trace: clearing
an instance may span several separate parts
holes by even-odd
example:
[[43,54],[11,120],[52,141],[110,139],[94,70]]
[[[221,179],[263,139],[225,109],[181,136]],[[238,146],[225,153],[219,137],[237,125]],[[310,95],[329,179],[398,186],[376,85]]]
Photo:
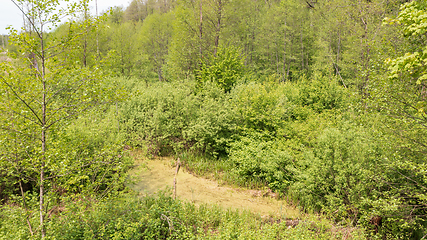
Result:
[[[186,201],[191,201],[197,205],[204,204],[212,204],[219,205],[226,208],[245,210],[260,214],[262,216],[279,217],[283,219],[294,219],[302,217],[300,213],[296,208],[288,205],[285,200],[278,200],[272,197],[270,192],[257,190],[249,190],[247,189],[222,186],[215,181],[197,177],[187,172],[185,169],[181,168],[177,176],[177,198]],[[133,177],[134,183],[130,187],[144,195],[153,194],[160,190],[172,191],[172,187],[175,175],[176,168],[174,164],[174,159],[170,158],[162,158],[148,159],[140,157],[136,155],[135,164],[137,165],[131,173]]]

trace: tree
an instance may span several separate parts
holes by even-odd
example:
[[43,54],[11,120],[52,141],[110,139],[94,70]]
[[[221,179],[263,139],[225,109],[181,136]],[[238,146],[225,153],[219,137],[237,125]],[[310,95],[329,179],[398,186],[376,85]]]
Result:
[[260,30],[257,37],[257,45],[255,51],[257,54],[255,57],[257,66],[261,71],[267,68],[267,73],[274,73],[281,76],[282,80],[287,80],[292,78],[292,74],[310,74],[310,68],[312,64],[312,58],[314,46],[313,42],[315,30],[310,18],[313,10],[307,7],[306,3],[301,1],[282,1],[279,3],[273,4],[268,8],[260,25]]
[[427,236],[425,221],[427,210],[427,183],[426,174],[427,134],[427,40],[425,34],[427,30],[427,2],[421,0],[408,2],[402,5],[397,19],[385,18],[384,22],[394,26],[394,31],[399,30],[407,40],[406,53],[400,56],[386,59],[390,74],[377,83],[371,92],[376,101],[374,106],[388,116],[384,122],[383,131],[389,136],[390,154],[384,164],[384,176],[378,179],[378,182],[386,182],[390,187],[385,195],[387,200],[383,208],[385,213],[390,208],[392,202],[395,208],[388,220],[394,224],[394,230],[404,230],[410,234],[413,239],[421,239]]
[[262,15],[264,14],[265,3],[261,1],[241,0],[243,1],[229,1],[225,8],[224,19],[226,23],[221,31],[221,37],[225,46],[229,46],[229,45],[241,48],[246,57],[245,62],[245,66],[253,66],[254,59],[256,55],[255,48],[256,39],[259,34],[262,19]]
[[239,52],[236,48],[230,47],[228,48],[219,48],[216,55],[212,56],[209,60],[202,63],[201,68],[202,69],[197,72],[196,76],[198,83],[199,88],[202,88],[205,82],[210,81],[215,83],[222,89],[226,92],[229,92],[232,88],[243,75],[244,73],[244,65],[241,57]]
[[175,78],[187,77],[189,75],[196,69],[199,62],[202,46],[199,42],[199,31],[197,27],[197,17],[192,8],[187,6],[183,2],[174,10],[175,20],[173,23],[173,31],[168,58],[168,68],[171,75]]
[[406,53],[393,59],[389,58],[385,60],[389,69],[389,77],[378,83],[378,88],[374,93],[377,99],[381,100],[382,108],[387,111],[387,114],[391,115],[398,125],[407,127],[408,128],[398,132],[400,136],[410,140],[415,147],[411,149],[421,155],[427,153],[427,146],[425,146],[425,138],[423,133],[427,130],[427,40],[425,34],[427,31],[427,11],[425,10],[427,5],[425,1],[411,1],[413,2],[403,4],[397,19],[386,18],[384,22],[393,25],[397,24],[402,26],[402,31],[409,43]]
[[181,0],[175,10],[174,33],[172,39],[169,60],[169,67],[176,76],[182,76],[182,73],[193,73],[196,69],[200,69],[201,63],[212,54],[215,55],[220,45],[221,35],[222,30],[227,23],[225,21],[225,9],[230,1],[220,0],[211,1],[203,0],[192,1],[186,0]]
[[[70,4],[65,9],[59,8],[60,0],[12,0],[22,12],[31,28],[20,32],[12,29],[10,33],[10,41],[17,49],[17,53],[13,55],[14,61],[1,63],[0,86],[0,143],[2,147],[0,151],[0,169],[15,178],[20,183],[24,209],[26,197],[22,186],[23,182],[34,182],[38,188],[39,228],[42,239],[46,236],[47,207],[55,204],[53,196],[61,181],[65,182],[69,179],[74,179],[75,183],[69,183],[62,186],[67,189],[72,185],[89,178],[75,175],[92,165],[113,165],[118,163],[117,158],[113,157],[107,160],[102,155],[91,158],[79,157],[78,146],[74,145],[70,148],[69,141],[64,138],[64,131],[72,120],[89,109],[106,100],[106,95],[102,94],[104,87],[102,73],[96,68],[83,67],[72,55],[79,53],[80,46],[79,38],[84,35],[99,22],[101,18],[76,21],[77,14],[83,12],[87,7],[88,1],[84,0]],[[59,37],[51,36],[47,33],[57,26],[65,17],[70,17],[67,23],[69,32]],[[36,234],[32,225],[27,215],[27,221],[31,234]],[[29,8],[27,12],[22,6],[26,4]]]
[[152,0],[133,0],[126,9],[125,12],[125,19],[129,21],[143,21],[145,18],[154,13],[166,13],[173,9],[175,1],[173,0],[164,0],[160,1]]
[[320,1],[314,5],[315,22],[314,23],[317,29],[317,45],[319,49],[315,57],[317,70],[324,72],[332,73],[338,77],[343,85],[356,87],[361,95],[368,98],[370,85],[374,82],[378,75],[380,78],[384,73],[382,54],[386,51],[386,42],[395,33],[382,26],[382,19],[387,16],[395,14],[396,8],[396,2],[390,1],[380,1],[374,0],[370,1],[354,0],[350,1],[334,0],[332,1]]
[[139,42],[142,46],[141,52],[146,55],[147,55],[153,66],[153,71],[157,73],[159,81],[161,81],[164,79],[163,68],[166,62],[166,58],[168,54],[169,50],[169,45],[173,30],[172,27],[173,15],[170,13],[161,14],[157,13],[148,16],[143,23],[141,30],[138,35],[139,35]]
[[135,61],[138,55],[138,48],[140,44],[137,41],[137,33],[142,23],[124,22],[125,23],[113,24],[109,24],[107,45],[109,50],[108,53],[110,56],[110,63],[108,67],[111,70],[115,71],[115,73],[120,75],[129,77],[133,74],[134,70]]

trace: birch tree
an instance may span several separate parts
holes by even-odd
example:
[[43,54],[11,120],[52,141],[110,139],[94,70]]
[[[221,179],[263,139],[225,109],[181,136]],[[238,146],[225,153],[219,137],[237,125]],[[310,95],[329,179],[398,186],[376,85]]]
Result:
[[[61,145],[60,136],[71,120],[105,100],[100,92],[103,87],[103,81],[102,74],[95,68],[83,67],[81,63],[71,56],[79,50],[80,46],[79,38],[95,25],[99,19],[86,19],[77,21],[79,13],[87,9],[88,0],[71,3],[63,1],[67,4],[67,8],[60,8],[60,0],[11,0],[22,13],[27,22],[31,27],[19,31],[12,29],[10,33],[10,44],[14,44],[17,50],[12,56],[14,61],[0,63],[0,170],[12,175],[19,180],[24,206],[26,197],[21,184],[25,182],[32,182],[37,186],[39,223],[37,227],[29,220],[30,212],[27,217],[28,228],[32,235],[40,234],[42,238],[47,237],[46,228],[48,206],[52,207],[53,201],[49,200],[54,192],[55,184],[58,178],[75,174],[85,167],[94,164],[101,164],[101,160],[97,159],[86,160],[71,156],[76,149]],[[48,33],[58,26],[62,19],[67,19],[68,33],[58,37],[50,37]],[[68,148],[68,153],[59,150],[64,147]],[[102,164],[108,164],[112,161],[104,159]]]

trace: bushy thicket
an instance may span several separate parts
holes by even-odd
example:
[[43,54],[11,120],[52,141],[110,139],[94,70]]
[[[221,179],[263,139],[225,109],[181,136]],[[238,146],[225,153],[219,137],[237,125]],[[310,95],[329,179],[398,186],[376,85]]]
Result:
[[[335,123],[331,119],[347,105],[349,94],[333,80],[323,77],[310,80],[304,78],[297,82],[280,83],[272,77],[261,83],[253,81],[238,84],[230,93],[226,93],[214,83],[207,81],[202,89],[188,83],[167,83],[133,89],[133,96],[122,106],[121,113],[125,133],[130,144],[136,146],[147,146],[149,154],[179,154],[185,151],[213,156],[229,156],[235,178],[242,182],[261,182],[280,192],[284,193],[291,182],[295,171],[290,169],[300,166],[296,157],[302,155],[303,147],[315,144],[316,134],[321,132],[322,128]],[[130,81],[129,86],[133,86]]]
[[291,157],[285,150],[281,149],[278,143],[271,141],[264,141],[258,137],[243,137],[242,139],[234,143],[231,148],[229,160],[233,166],[233,174],[237,175],[236,181],[241,185],[252,187],[258,183],[264,184],[274,191],[281,193],[285,192],[293,180],[294,169],[294,165]]
[[216,54],[207,61],[203,62],[199,71],[196,71],[196,76],[198,88],[202,90],[206,82],[212,82],[222,89],[226,92],[229,92],[237,82],[239,80],[243,77],[244,73],[244,65],[243,60],[240,56],[239,50],[233,47],[227,48],[219,48]]
[[314,147],[305,151],[304,156],[301,161],[301,167],[292,188],[292,192],[301,202],[303,206],[331,214],[338,219],[343,218],[349,218],[356,221],[363,214],[366,209],[366,202],[377,194],[381,187],[373,179],[382,166],[382,149],[369,138],[363,128],[357,127],[352,127],[347,123],[342,123],[346,127],[328,128],[323,131],[318,138]]
[[[198,207],[191,203],[185,203],[174,199],[160,192],[158,197],[148,197],[140,198],[133,195],[123,194],[101,201],[86,199],[75,200],[64,204],[61,210],[49,216],[52,219],[47,226],[50,234],[47,239],[69,240],[74,239],[255,239],[340,239],[346,235],[352,235],[354,239],[364,239],[364,235],[353,229],[338,229],[331,231],[331,224],[326,221],[317,219],[315,223],[309,219],[301,220],[296,227],[291,228],[285,219],[262,218],[249,212],[241,212],[223,209],[217,206],[202,205]],[[22,210],[12,206],[3,206],[0,216],[0,239],[31,239],[30,235],[26,228]]]
[[145,88],[138,89],[130,100],[125,103],[122,109],[122,120],[129,143],[134,146],[148,146],[149,153],[154,155],[178,153],[185,150],[202,152],[212,156],[225,155],[228,147],[236,128],[232,106],[228,100],[229,96],[213,83],[207,82],[204,87],[205,90],[196,95],[194,85],[187,83],[172,83],[158,84]]
[[295,84],[289,83],[278,84],[272,79],[263,83],[252,82],[239,84],[229,94],[225,93],[216,84],[209,81],[205,82],[202,91],[191,82],[180,82],[156,84],[147,87],[135,86],[134,80],[127,83],[129,91],[133,91],[132,96],[124,104],[121,111],[121,117],[129,143],[136,146],[140,146],[148,143],[153,154],[163,153],[176,153],[182,150],[193,150],[214,155],[227,153],[231,143],[239,136],[243,136],[251,132],[261,132],[275,137],[282,133],[286,125],[293,120],[306,120],[310,114],[319,113],[328,110],[340,108],[343,104],[345,96],[344,91],[335,83],[324,77],[311,81],[304,79]]
[[[130,169],[132,162],[124,148],[118,133],[117,116],[115,109],[105,106],[97,109],[92,109],[72,121],[60,132],[52,132],[50,145],[53,153],[48,157],[55,157],[59,162],[47,161],[52,172],[46,172],[56,178],[45,188],[44,199],[47,206],[45,211],[47,224],[53,224],[51,216],[60,210],[67,199],[90,197],[95,199],[113,195],[125,188],[126,172]],[[38,213],[39,187],[36,173],[29,171],[14,171],[23,167],[17,162],[8,161],[7,156],[2,155],[0,159],[0,173],[2,177],[0,183],[0,195],[2,203],[0,214],[5,222],[0,223],[0,239],[29,239],[29,230],[26,219],[31,222],[33,231],[37,232],[40,217]],[[12,172],[3,170],[14,167]],[[25,153],[19,157],[26,157]],[[8,206],[13,208],[8,210]],[[23,222],[18,224],[19,220]]]
[[[128,139],[134,146],[148,144],[152,153],[171,153],[180,156],[188,168],[195,173],[212,175],[234,184],[250,187],[266,187],[299,203],[305,210],[325,213],[336,221],[352,225],[364,226],[372,236],[383,236],[395,238],[417,238],[423,231],[423,210],[413,206],[422,206],[421,195],[416,196],[403,190],[400,186],[413,185],[409,179],[403,179],[410,170],[410,165],[396,166],[401,154],[394,149],[390,139],[396,139],[379,129],[385,118],[379,113],[366,111],[365,105],[358,103],[359,99],[333,79],[318,76],[311,79],[303,78],[295,82],[279,82],[273,76],[262,82],[251,81],[240,82],[228,93],[208,82],[201,92],[193,86],[182,83],[157,85],[140,91],[122,108]],[[411,180],[423,181],[416,175]],[[406,172],[395,172],[395,168]]]

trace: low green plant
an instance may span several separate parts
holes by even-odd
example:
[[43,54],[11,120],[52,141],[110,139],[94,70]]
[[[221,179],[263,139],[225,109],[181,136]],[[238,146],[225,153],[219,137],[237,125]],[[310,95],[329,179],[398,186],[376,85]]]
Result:
[[372,210],[366,203],[367,199],[375,199],[382,187],[374,179],[383,164],[382,154],[382,148],[372,139],[368,137],[369,133],[360,128],[349,123],[344,122],[342,127],[338,128],[329,128],[325,129],[311,150],[307,149],[304,154],[304,159],[296,177],[296,181],[292,184],[291,193],[300,201],[301,205],[308,209],[325,213],[338,221],[349,219],[355,224],[359,221],[360,217]]
[[233,171],[238,182],[243,185],[253,184],[258,186],[265,184],[271,189],[278,192],[283,193],[287,188],[293,179],[293,164],[291,156],[286,151],[282,150],[277,142],[271,141],[265,141],[260,137],[255,135],[250,137],[243,137],[240,141],[234,142],[230,151],[230,157],[229,161],[234,165]]
[[307,79],[303,77],[298,83],[299,87],[299,91],[298,100],[301,106],[307,106],[319,113],[325,110],[337,109],[342,107],[346,105],[347,101],[346,93],[350,95],[350,91],[345,91],[345,89],[337,83],[335,79],[333,79],[323,76],[316,76],[311,79]]
[[[364,239],[363,234],[353,229],[346,229],[334,226],[330,221],[316,217],[312,219],[308,218],[303,220],[289,220],[265,216],[261,217],[247,211],[241,212],[228,209],[224,209],[214,205],[205,205],[197,206],[189,202],[182,202],[160,192],[157,196],[140,198],[132,194],[126,194],[122,193],[99,201],[88,198],[71,199],[63,205],[60,210],[50,215],[53,220],[46,225],[49,233],[46,239],[178,239],[328,239],[341,239],[345,236],[351,236],[355,239]],[[40,238],[37,234],[33,236],[26,230],[21,207],[10,205],[5,205],[0,213],[0,239],[35,239]]]
[[182,164],[188,171],[197,176],[201,176],[209,178],[212,178],[216,180],[220,180],[230,183],[228,184],[233,184],[233,181],[230,181],[231,177],[231,173],[233,168],[233,164],[227,158],[223,157],[218,158],[203,154],[188,151],[184,151],[177,155],[180,159]]
[[190,151],[201,152],[212,156],[225,155],[229,144],[235,131],[235,127],[233,123],[234,116],[226,95],[215,85],[207,83],[204,92],[195,95],[192,86],[181,85],[177,83],[172,83],[153,86],[139,91],[130,100],[123,104],[121,111],[123,130],[130,144],[134,146],[138,146],[148,143],[149,151],[152,155],[169,154],[176,154],[182,151]]
[[223,48],[225,47],[219,47],[216,52],[211,58],[206,60],[202,62],[201,69],[196,72],[196,77],[199,89],[203,89],[205,82],[212,82],[222,89],[226,92],[230,92],[230,91],[239,79],[243,77],[245,68],[244,66],[243,59],[240,52],[237,48],[231,47]]
[[285,91],[292,87],[288,84],[268,83],[263,84],[254,82],[250,82],[250,83],[237,86],[231,93],[232,96],[231,101],[236,112],[238,120],[238,127],[242,136],[247,132],[253,131],[262,132],[269,132],[274,135],[278,129],[282,126],[283,122],[289,119],[291,113],[294,105],[286,95]]

